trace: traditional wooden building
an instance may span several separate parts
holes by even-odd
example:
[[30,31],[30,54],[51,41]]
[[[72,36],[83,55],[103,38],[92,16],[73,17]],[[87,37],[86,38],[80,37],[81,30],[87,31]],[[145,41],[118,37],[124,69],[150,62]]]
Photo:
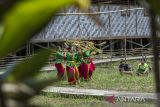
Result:
[[[22,50],[17,53],[17,55],[29,55],[34,53],[34,51],[40,48],[47,48],[51,47],[55,44],[62,46],[64,41],[72,39],[77,40],[77,39],[84,40],[88,40],[95,41],[96,45],[104,41],[106,41],[106,45],[105,43],[101,48],[105,50],[111,50],[125,49],[144,48],[148,48],[151,46],[150,39],[151,32],[150,27],[150,20],[148,12],[145,8],[138,6],[135,0],[92,0],[92,4],[93,3],[91,7],[92,11],[91,13],[86,13],[82,12],[76,8],[75,7],[65,8],[56,15],[58,16],[54,19],[56,20],[51,20],[49,24],[26,45]],[[102,26],[101,27],[96,24],[91,18],[86,15],[89,14],[93,17],[97,18],[102,22]]]

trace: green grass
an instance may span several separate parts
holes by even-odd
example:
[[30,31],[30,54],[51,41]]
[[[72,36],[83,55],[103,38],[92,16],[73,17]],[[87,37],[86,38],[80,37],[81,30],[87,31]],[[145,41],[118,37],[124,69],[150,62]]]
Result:
[[[155,86],[153,77],[152,72],[147,76],[140,76],[132,75],[134,76],[125,75],[121,76],[118,71],[118,62],[116,62],[111,64],[105,65],[100,65],[97,67],[95,72],[94,72],[92,80],[85,82],[87,81],[81,81],[81,83],[72,87],[83,88],[99,89],[114,90],[123,91],[142,92],[154,92],[154,86]],[[102,97],[101,99],[93,97],[94,96],[85,96],[81,97],[81,96],[63,95],[52,93],[42,93],[42,94],[38,96],[31,100],[32,105],[33,104],[37,104],[41,107],[155,107],[155,105],[150,103],[144,102],[146,103],[122,102],[117,102],[114,104],[112,104],[106,101]],[[38,78],[43,79],[50,78],[55,78],[56,76],[56,71],[53,71],[49,73],[44,72],[39,75]],[[67,80],[64,80],[52,85],[55,86],[70,87],[67,82]],[[128,62],[129,63],[132,65],[133,71],[137,71],[136,70],[138,63],[138,61],[133,60]],[[151,66],[151,62],[149,59],[149,63]]]
[[95,98],[90,97],[88,98],[81,98],[71,97],[67,98],[69,97],[60,96],[60,95],[49,94],[47,95],[42,95],[38,96],[31,100],[32,105],[33,104],[37,104],[41,107],[155,107],[155,105],[150,103],[138,103],[140,104],[131,102],[130,103],[124,102],[117,102],[114,104],[108,102],[103,99],[100,100]]
[[[78,88],[85,88],[100,89],[113,90],[124,91],[141,92],[154,92],[155,89],[153,88],[155,87],[154,80],[152,72],[147,76],[137,76],[134,74],[133,76],[127,75],[120,75],[118,71],[118,66],[119,62],[116,62],[111,64],[105,65],[99,65],[96,69],[96,71],[94,72],[92,80],[85,82],[87,81],[81,81],[81,83],[75,86]],[[53,72],[47,73],[45,72],[40,75],[39,78],[46,78],[51,77],[55,78],[56,76],[56,71],[51,71]],[[67,87],[65,86],[69,87],[67,80],[64,80],[52,85],[54,86],[58,86]],[[139,61],[134,60],[127,62],[132,65],[133,71],[136,71]],[[150,63],[152,63],[150,59],[148,62],[151,66],[152,64]]]

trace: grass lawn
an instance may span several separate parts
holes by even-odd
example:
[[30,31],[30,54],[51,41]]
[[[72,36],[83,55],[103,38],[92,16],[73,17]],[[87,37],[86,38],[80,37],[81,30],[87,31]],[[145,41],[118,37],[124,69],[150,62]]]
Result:
[[63,96],[63,97],[59,95],[49,94],[47,95],[42,95],[38,96],[31,100],[32,105],[33,104],[37,104],[41,107],[155,107],[155,105],[154,104],[146,103],[137,103],[129,102],[131,103],[123,102],[117,102],[114,104],[108,102],[102,99],[101,100],[90,97],[88,98],[84,98],[66,97]]
[[[118,71],[118,66],[119,62],[114,62],[114,63],[106,65],[101,65],[97,66],[96,71],[94,72],[92,80],[85,82],[87,81],[81,81],[81,83],[75,86],[78,88],[84,88],[101,89],[112,90],[125,91],[142,92],[154,92],[154,86],[155,88],[154,80],[152,72],[147,76],[136,76],[136,74],[132,75],[134,76],[126,75],[120,75]],[[49,73],[44,72],[41,74],[40,74],[39,78],[45,79],[46,78],[51,77],[55,78],[56,76],[56,71],[53,71]],[[63,80],[55,84],[52,85],[54,86],[58,86],[67,87],[65,86],[69,87],[67,80]],[[139,61],[135,60],[131,60],[133,61],[128,61],[128,63],[132,65],[133,71],[136,71]],[[151,60],[148,60],[148,62],[151,66]]]
[[[101,65],[97,66],[96,71],[94,72],[92,80],[85,82],[87,81],[81,81],[81,83],[72,87],[83,88],[101,89],[112,90],[124,91],[141,92],[154,92],[154,88],[155,84],[154,85],[154,80],[152,72],[147,76],[137,76],[134,74],[133,76],[127,75],[123,75],[121,76],[118,71],[118,62],[114,62],[114,63],[106,65]],[[112,104],[106,101],[103,98],[99,99],[95,98],[91,96],[88,97],[84,96],[85,97],[69,96],[52,93],[42,93],[41,95],[37,96],[31,100],[31,103],[36,104],[37,104],[41,107],[155,107],[155,105],[150,103],[144,103],[124,102],[117,102],[114,104]],[[48,72],[44,72],[39,75],[38,78],[43,79],[49,78],[51,77],[55,78],[56,76],[56,71],[54,71],[47,73]],[[63,80],[53,85],[54,86],[71,87],[68,84],[67,80]],[[132,65],[133,71],[136,71],[137,66],[139,62],[134,60],[127,62]],[[149,63],[151,66],[151,62],[149,59]]]

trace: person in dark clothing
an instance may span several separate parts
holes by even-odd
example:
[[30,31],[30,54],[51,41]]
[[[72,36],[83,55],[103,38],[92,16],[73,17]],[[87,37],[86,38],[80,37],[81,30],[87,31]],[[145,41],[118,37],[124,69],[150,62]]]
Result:
[[125,63],[126,62],[122,59],[120,62],[119,69],[120,74],[122,75],[123,74],[127,74],[132,75],[133,73],[131,70],[131,68],[129,64]]

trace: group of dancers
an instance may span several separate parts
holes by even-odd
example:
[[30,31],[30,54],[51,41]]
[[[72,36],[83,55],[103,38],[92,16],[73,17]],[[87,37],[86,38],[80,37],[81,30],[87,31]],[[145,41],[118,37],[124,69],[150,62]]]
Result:
[[92,60],[91,55],[95,54],[96,51],[97,53],[97,48],[95,48],[93,43],[92,42],[78,41],[70,41],[65,43],[65,48],[58,51],[59,52],[53,53],[54,61],[54,66],[55,66],[57,70],[57,74],[58,78],[62,79],[64,76],[66,72],[67,74],[68,82],[70,85],[74,85],[80,82],[80,80],[86,80],[86,81],[91,79],[92,77],[92,75],[95,70],[95,65],[94,65]]

